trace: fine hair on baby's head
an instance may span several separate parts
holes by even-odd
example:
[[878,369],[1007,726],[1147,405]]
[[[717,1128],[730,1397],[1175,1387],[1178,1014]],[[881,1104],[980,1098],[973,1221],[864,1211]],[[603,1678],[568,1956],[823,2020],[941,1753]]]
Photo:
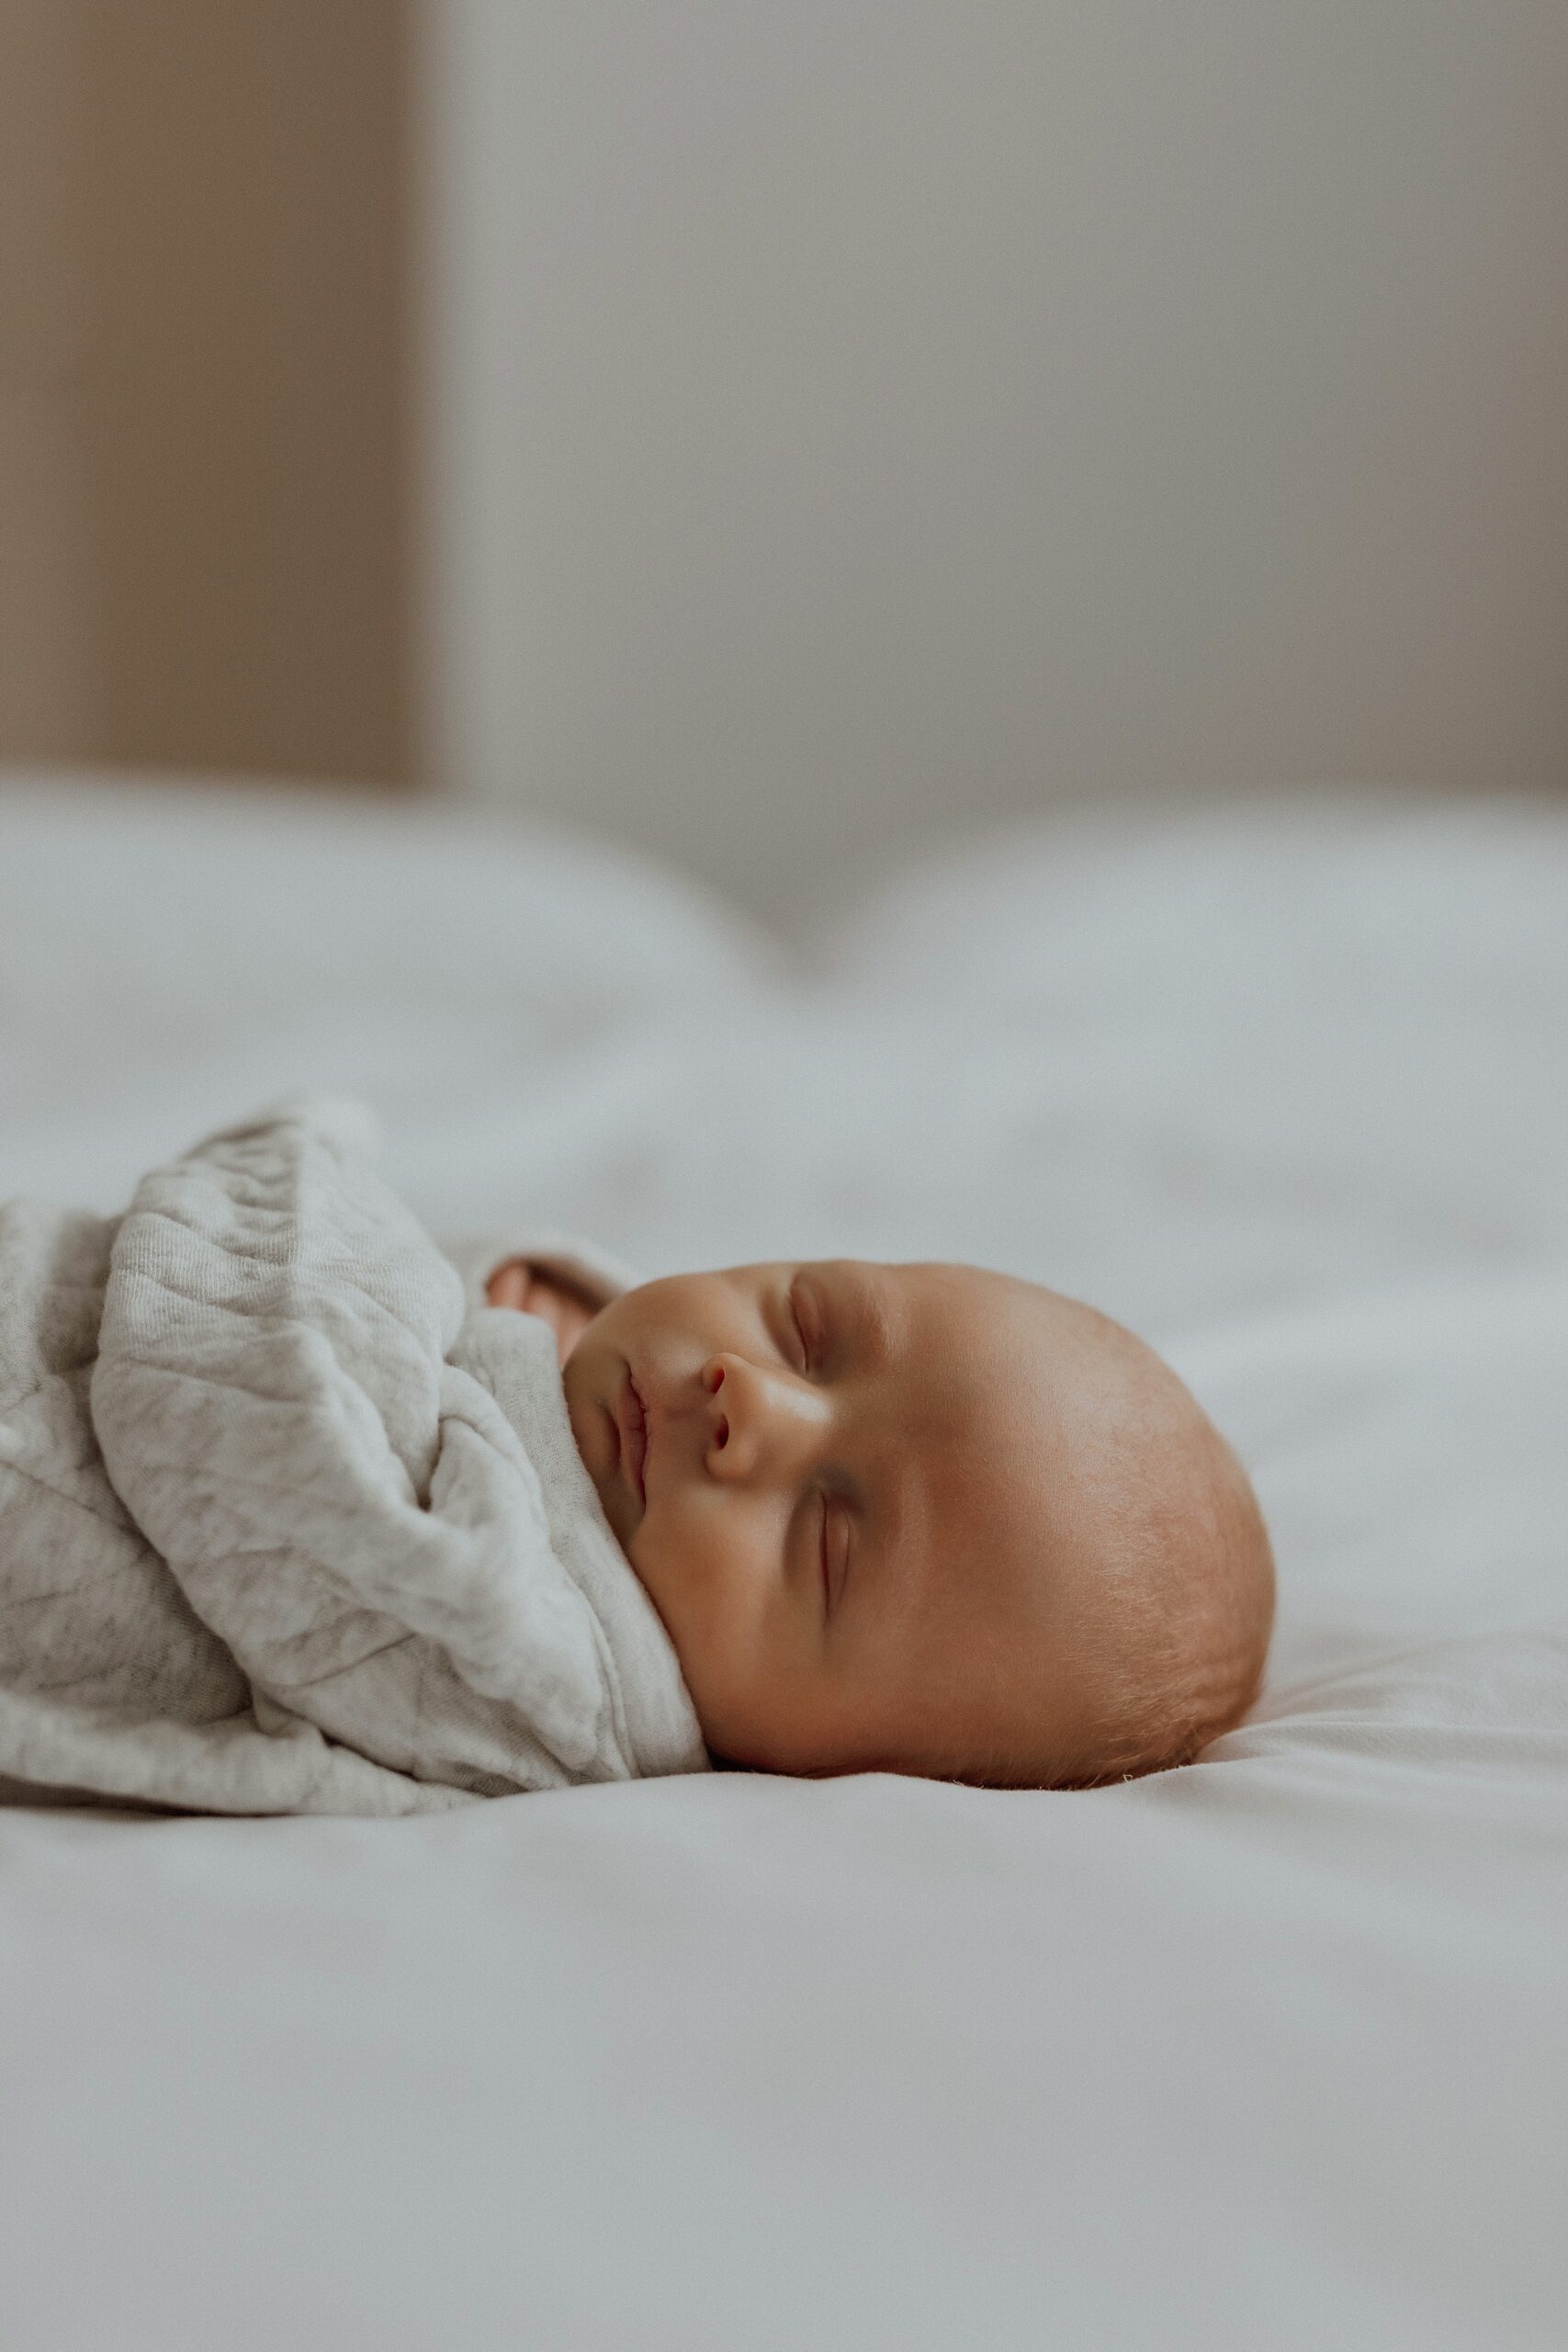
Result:
[[880,1769],[1014,1787],[1089,1785],[1184,1762],[1239,1719],[1258,1690],[1271,1628],[1275,1575],[1262,1515],[1240,1463],[1176,1374],[1141,1340],[1089,1306],[1023,1280],[967,1266],[831,1261],[764,1264],[664,1278],[627,1291],[594,1315],[571,1347],[562,1373],[573,1433],[614,1532],[669,1631],[711,1753],[732,1764],[808,1775]]

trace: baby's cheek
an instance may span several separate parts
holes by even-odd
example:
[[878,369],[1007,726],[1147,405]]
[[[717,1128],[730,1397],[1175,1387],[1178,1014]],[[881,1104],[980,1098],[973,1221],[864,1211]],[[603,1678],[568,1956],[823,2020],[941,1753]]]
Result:
[[684,1539],[668,1533],[657,1547],[634,1542],[631,1557],[670,1634],[706,1737],[712,1738],[711,1722],[726,1719],[751,1674],[755,1645],[731,1557],[699,1520],[687,1527]]
[[727,1596],[722,1551],[712,1542],[698,1517],[649,1511],[632,1534],[630,1553],[633,1564],[659,1610],[679,1649],[712,1649],[727,1617]]

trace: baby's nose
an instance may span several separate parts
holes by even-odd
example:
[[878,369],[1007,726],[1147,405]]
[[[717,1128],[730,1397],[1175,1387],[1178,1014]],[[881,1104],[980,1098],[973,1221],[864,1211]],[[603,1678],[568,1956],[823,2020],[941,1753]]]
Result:
[[773,1472],[789,1476],[817,1442],[825,1415],[821,1398],[801,1383],[776,1374],[727,1352],[712,1357],[702,1370],[701,1380],[708,1395],[710,1418],[706,1464],[713,1476],[739,1482]]

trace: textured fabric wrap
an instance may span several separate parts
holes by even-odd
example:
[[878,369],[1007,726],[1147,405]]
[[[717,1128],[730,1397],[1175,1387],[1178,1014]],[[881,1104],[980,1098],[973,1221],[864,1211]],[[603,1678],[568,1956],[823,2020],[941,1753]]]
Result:
[[[124,1216],[107,1220],[23,1201],[0,1208],[0,1778],[205,1811],[405,1814],[523,1790],[706,1769],[699,1728],[663,1625],[614,1538],[571,1436],[551,1331],[539,1318],[482,1304],[483,1244],[446,1255],[375,1171],[375,1122],[358,1103],[313,1095],[224,1131],[141,1181]],[[621,1286],[614,1262],[557,1237],[512,1242],[604,1297]]]

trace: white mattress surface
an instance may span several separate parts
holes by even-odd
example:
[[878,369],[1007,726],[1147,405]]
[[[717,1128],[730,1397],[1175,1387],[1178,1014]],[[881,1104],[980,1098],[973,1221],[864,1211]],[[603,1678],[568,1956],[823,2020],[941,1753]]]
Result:
[[903,876],[857,915],[781,949],[677,877],[580,841],[421,813],[15,775],[0,785],[0,1195],[34,1188],[113,1209],[140,1169],[222,1118],[308,1082],[367,1092],[390,1130],[386,1167],[439,1235],[548,1221],[585,1229],[651,1272],[767,1254],[972,1257],[1093,1298],[1165,1347],[1241,1448],[1276,1533],[1282,1605],[1270,1682],[1251,1721],[1188,1770],[1090,1793],[988,1793],[878,1776],[811,1785],[739,1774],[521,1798],[430,1821],[231,1823],[0,1807],[0,2341],[34,2352],[555,2346],[682,2352],[932,2346],[1560,2352],[1568,2319],[1568,806],[1369,796],[1047,822]]

